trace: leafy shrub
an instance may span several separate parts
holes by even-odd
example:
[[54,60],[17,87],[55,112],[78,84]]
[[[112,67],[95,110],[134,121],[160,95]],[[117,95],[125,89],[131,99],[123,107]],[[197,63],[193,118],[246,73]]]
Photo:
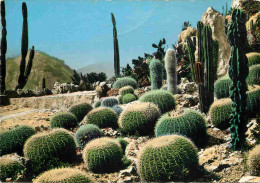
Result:
[[130,86],[127,86],[120,88],[119,93],[119,95],[124,96],[122,95],[129,94],[134,94],[134,88]]
[[116,139],[120,144],[123,152],[125,152],[126,147],[128,146],[129,142],[127,141],[123,138],[118,138]]
[[16,181],[18,177],[19,174],[22,175],[25,169],[25,168],[19,161],[12,159],[8,157],[3,157],[1,158],[0,159],[0,181],[1,181],[5,182],[7,178],[11,178],[12,181]]
[[78,123],[77,119],[75,115],[71,113],[60,113],[56,114],[53,118],[52,116],[51,123],[51,128],[63,128],[68,129],[75,128],[78,124]]
[[34,129],[28,126],[22,125],[13,128],[9,130],[4,131],[1,133],[0,134],[0,156],[11,153],[17,152],[18,154],[22,154],[23,148],[24,145],[27,139],[36,133]]
[[229,96],[229,89],[232,83],[232,80],[228,77],[224,77],[219,79],[214,83],[214,93],[217,99],[226,98],[230,97]]
[[184,137],[177,135],[170,135],[168,136],[164,136],[157,138],[153,139],[147,143],[145,145],[138,156],[137,167],[138,173],[141,178],[141,180],[146,181],[152,182],[152,181],[156,182],[163,181],[184,181],[188,177],[198,168],[198,157],[197,153],[198,153],[197,149],[193,143],[188,139]]
[[106,127],[116,128],[118,127],[117,122],[118,117],[116,113],[113,109],[104,107],[98,107],[89,112],[87,116],[84,118],[83,123],[94,124],[98,126],[100,128],[108,128]]
[[107,98],[103,98],[101,102],[101,106],[104,107],[112,107],[119,104],[118,100],[116,98],[112,97],[105,97]]
[[86,124],[82,126],[77,130],[77,131],[75,135],[76,141],[81,149],[83,149],[86,144],[91,140],[97,138],[99,138],[103,136],[103,132],[97,126],[93,124]]
[[78,122],[82,121],[85,116],[91,109],[92,111],[92,106],[90,104],[86,103],[82,103],[82,104],[75,105],[70,108],[69,111],[71,113],[75,115],[78,121]]
[[155,104],[146,102],[148,103],[146,103],[132,104],[125,109],[121,114],[118,121],[119,126],[121,129],[123,133],[134,135],[147,135],[152,133],[156,122],[158,118],[159,118],[161,114],[159,109]]
[[256,65],[254,65],[249,68],[248,83],[250,85],[260,85],[260,64]]
[[94,108],[97,108],[101,106],[101,100],[97,101],[94,105]]
[[137,96],[133,94],[125,94],[122,98],[122,103],[125,104],[129,103],[133,101],[137,100]]
[[202,145],[202,143],[205,143],[205,139],[207,135],[206,126],[206,121],[204,117],[198,112],[194,110],[186,110],[185,113],[179,116],[171,116],[168,114],[163,115],[158,121],[155,128],[155,133],[156,137],[164,136],[166,135],[177,134],[185,136],[189,138],[197,145]]
[[174,96],[169,91],[161,90],[155,90],[146,93],[139,98],[139,101],[142,102],[150,102],[155,104],[158,105],[159,109],[160,109],[162,114],[164,113],[172,110],[175,109],[176,104]]
[[122,113],[123,109],[118,105],[115,105],[115,107],[114,105],[112,109],[116,112],[118,116]]
[[125,86],[130,86],[134,88],[135,89],[137,88],[137,84],[136,80],[130,77],[122,77],[124,78],[120,78],[113,84],[113,88],[121,88]]
[[88,176],[87,174],[82,171],[79,170],[74,168],[60,168],[58,169],[53,169],[45,172],[37,177],[33,182],[36,183],[58,183],[67,183],[65,182],[74,183],[84,183],[93,182]]
[[76,156],[76,144],[72,135],[67,130],[63,129],[55,129],[49,132],[42,132],[32,136],[26,142],[24,146],[24,153],[25,157],[29,159],[31,163],[33,172],[38,173],[45,171],[51,168],[62,166],[67,163],[71,163]]
[[84,162],[87,166],[88,170],[89,170],[93,172],[101,172],[99,173],[115,171],[119,167],[121,166],[123,155],[120,144],[115,140],[110,138],[104,137],[102,138],[96,139],[88,143],[85,147],[83,153],[83,158]]
[[260,145],[256,145],[249,153],[248,161],[248,165],[250,170],[250,174],[252,175],[259,176],[260,174]]
[[260,53],[254,52],[253,52],[246,54],[246,55],[248,59],[248,66],[251,67],[249,66],[260,64]]

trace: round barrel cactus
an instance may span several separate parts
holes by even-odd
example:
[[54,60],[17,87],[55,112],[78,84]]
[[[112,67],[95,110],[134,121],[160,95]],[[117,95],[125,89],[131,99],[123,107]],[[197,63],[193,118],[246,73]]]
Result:
[[206,121],[202,114],[194,110],[186,110],[185,113],[179,116],[171,116],[170,114],[166,114],[161,117],[156,124],[155,131],[156,138],[157,137],[164,136],[166,135],[177,134],[185,136],[189,138],[197,145],[201,145],[206,142],[205,141],[207,135],[206,126]]
[[25,168],[22,164],[22,163],[18,161],[8,157],[1,157],[0,160],[0,181],[1,181],[5,182],[7,178],[11,178],[12,181],[16,181],[17,179],[19,174],[22,175],[25,169]]
[[116,170],[121,166],[123,155],[121,147],[118,141],[115,140],[111,138],[104,137],[97,139],[93,140],[86,145],[83,151],[83,158],[84,162],[87,166],[88,170],[97,173],[111,172]]
[[86,173],[80,170],[73,168],[61,168],[57,169],[52,169],[48,171],[47,171],[40,175],[34,180],[33,179],[33,183],[73,183],[86,183],[93,182]]
[[153,131],[155,124],[157,120],[160,116],[161,114],[159,109],[156,104],[145,102],[147,103],[144,103],[132,104],[125,109],[121,114],[118,121],[119,127],[121,128],[122,132],[127,134],[134,135],[148,135],[153,133]]
[[260,85],[260,64],[256,64],[258,65],[254,65],[249,68],[248,83],[250,85]]
[[97,101],[94,105],[94,108],[100,107],[101,105],[101,100]]
[[134,94],[134,88],[130,86],[126,86],[121,88],[120,87],[119,94],[121,96],[122,96],[126,94]]
[[226,99],[221,99],[214,102],[211,106],[209,112],[209,116],[210,120],[214,126],[221,129],[225,129],[229,127],[230,126],[229,122],[230,120],[230,116],[232,112],[231,105],[232,107],[232,102],[230,98],[224,98]]
[[251,67],[249,66],[260,64],[260,53],[256,52],[250,52],[252,53],[247,53],[246,55],[248,59],[248,66]]
[[116,113],[113,109],[105,107],[98,107],[89,112],[87,116],[84,118],[83,123],[94,124],[98,126],[100,128],[108,128],[106,127],[116,128],[118,127],[117,123],[118,117]]
[[114,105],[112,109],[116,112],[118,116],[122,113],[123,109],[118,105],[115,105],[115,107]]
[[56,114],[56,115],[52,117],[51,122],[51,128],[62,128],[69,129],[74,128],[78,125],[78,121],[75,115],[71,113],[60,113]]
[[71,113],[75,115],[79,123],[80,122],[81,122],[87,113],[91,110],[92,110],[92,106],[90,104],[86,103],[82,103],[82,104],[75,105],[70,108],[69,111]]
[[193,172],[197,169],[199,164],[198,161],[198,152],[196,146],[187,138],[177,135],[170,135],[166,136],[162,136],[157,138],[152,139],[151,141],[147,142],[141,151],[138,156],[137,164],[137,168],[139,176],[140,176],[142,181],[154,182],[165,181],[183,181],[188,179],[192,172]]
[[83,149],[86,144],[90,141],[96,138],[99,138],[103,136],[103,132],[97,126],[93,124],[86,124],[82,126],[77,130],[77,131],[75,135],[76,141],[81,149]]
[[19,125],[21,126],[17,126],[9,130],[4,131],[0,133],[0,156],[11,153],[17,152],[18,154],[22,154],[23,150],[23,147],[27,139],[36,133],[34,129],[28,126],[24,125]]
[[173,95],[173,94],[168,91],[162,90],[154,90],[149,92],[148,92],[141,96],[139,99],[140,102],[150,102],[155,104],[158,105],[159,109],[160,109],[162,114],[166,112],[168,112],[174,109],[175,109],[176,104],[175,99]]
[[118,100],[116,98],[112,97],[105,97],[107,98],[103,98],[101,102],[101,106],[104,107],[112,107],[119,104]]
[[248,161],[248,165],[250,172],[251,175],[258,176],[260,173],[260,144],[256,145],[251,151],[249,151]]
[[137,96],[133,94],[125,94],[122,98],[122,103],[125,104],[132,102],[136,100],[137,100]]
[[24,146],[24,153],[25,157],[29,159],[32,165],[32,171],[35,173],[39,173],[47,170],[54,167],[58,167],[71,162],[75,159],[76,155],[76,144],[73,137],[70,132],[64,129],[55,129],[49,132],[42,132],[32,136],[26,142]]
[[137,81],[134,79],[130,77],[122,77],[124,78],[120,78],[114,83],[112,87],[115,88],[121,88],[126,86],[130,86],[134,88],[135,90],[137,87]]
[[226,98],[228,98],[230,93],[229,94],[229,89],[232,83],[232,80],[228,77],[225,76],[225,77],[218,79],[214,84],[214,93],[217,99]]
[[253,118],[256,117],[256,114],[260,114],[260,87],[257,88],[252,90],[248,92],[247,99],[247,114],[249,118]]

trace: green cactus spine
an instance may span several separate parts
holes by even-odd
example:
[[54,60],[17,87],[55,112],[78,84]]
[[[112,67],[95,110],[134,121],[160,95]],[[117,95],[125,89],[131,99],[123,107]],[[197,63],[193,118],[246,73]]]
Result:
[[233,82],[230,89],[230,95],[232,102],[232,112],[230,120],[231,124],[230,130],[231,132],[231,145],[230,143],[231,148],[237,150],[242,149],[245,144],[246,135],[245,134],[247,130],[246,124],[247,122],[247,117],[245,113],[247,106],[247,93],[246,95],[247,87],[246,79],[249,72],[248,64],[248,60],[244,52],[245,48],[245,43],[247,39],[247,33],[245,25],[246,20],[246,16],[240,9],[235,9],[232,13],[231,18],[231,22],[228,29],[228,38],[231,45],[231,56],[229,62],[229,76]]
[[177,66],[176,52],[172,49],[168,49],[166,53],[165,60],[165,67],[167,75],[167,87],[168,91],[169,91],[174,94],[177,94]]
[[150,71],[151,85],[151,90],[156,90],[161,88],[162,87],[163,73],[163,66],[161,62],[159,60],[155,59],[153,60],[152,61],[149,66]]
[[21,57],[20,70],[20,74],[18,80],[18,84],[15,89],[15,90],[19,89],[23,89],[26,84],[31,71],[32,66],[33,62],[34,54],[35,54],[34,50],[34,46],[32,46],[32,48],[30,52],[28,64],[27,65],[25,70],[27,51],[28,53],[28,30],[27,11],[27,6],[25,2],[23,2],[22,5],[23,23],[22,35],[21,48]]
[[119,46],[117,36],[116,21],[113,13],[111,13],[112,22],[113,26],[113,33],[114,49],[114,66],[115,76],[118,77],[120,76],[120,61],[119,50]]
[[189,36],[187,39],[187,47],[188,55],[191,67],[192,79],[194,82],[195,80],[195,58],[196,42],[196,38],[192,40]]

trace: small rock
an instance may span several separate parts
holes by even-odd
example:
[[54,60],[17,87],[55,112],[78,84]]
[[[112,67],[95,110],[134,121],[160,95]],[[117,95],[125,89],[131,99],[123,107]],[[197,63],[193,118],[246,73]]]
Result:
[[258,176],[250,176],[246,175],[242,177],[239,181],[240,182],[260,182],[260,177]]

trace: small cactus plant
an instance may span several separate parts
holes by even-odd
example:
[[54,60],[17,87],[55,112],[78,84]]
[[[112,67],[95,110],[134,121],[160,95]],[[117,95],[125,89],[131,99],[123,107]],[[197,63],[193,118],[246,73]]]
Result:
[[71,113],[60,113],[56,114],[56,115],[52,117],[51,122],[51,128],[64,128],[70,130],[68,129],[74,128],[78,125],[78,121],[75,115]]
[[86,144],[90,141],[96,138],[99,138],[103,136],[103,132],[99,129],[99,127],[93,124],[85,124],[78,129],[75,134],[76,141],[80,148],[83,149]]
[[248,84],[251,85],[260,85],[260,64],[256,64],[258,65],[254,65],[249,68]]
[[125,109],[121,114],[118,121],[119,126],[122,130],[123,133],[134,135],[148,135],[152,133],[156,122],[158,118],[159,118],[161,114],[159,109],[156,104],[145,102],[147,103],[132,104]]
[[214,93],[217,99],[225,98],[229,97],[230,92],[229,92],[231,84],[232,84],[232,80],[228,77],[225,76],[225,77],[218,79],[214,84]]
[[91,105],[87,103],[81,103],[83,104],[73,105],[74,106],[70,107],[69,112],[75,115],[79,123],[80,122],[84,119],[83,118],[87,115],[87,113],[93,109]]
[[248,163],[247,161],[249,167],[250,173],[251,175],[258,176],[260,175],[260,145],[256,145],[249,153],[248,159]]
[[116,112],[119,117],[120,115],[121,114],[123,110],[119,105],[115,105],[115,107],[114,105],[112,109]]
[[98,107],[89,112],[85,118],[84,118],[82,122],[84,123],[93,124],[97,125],[99,128],[105,128],[110,127],[115,129],[118,127],[117,123],[118,117],[116,113],[113,109],[105,107]]
[[120,145],[119,142],[111,138],[104,137],[102,138],[96,139],[88,143],[85,147],[83,151],[83,158],[84,162],[87,166],[88,170],[89,170],[95,173],[101,173],[114,171],[118,169],[121,165],[123,156],[122,150]]
[[130,86],[126,86],[121,88],[120,87],[119,94],[121,96],[122,96],[126,94],[134,94],[134,88]]
[[119,104],[118,100],[114,97],[105,97],[107,98],[102,98],[101,105],[103,107],[111,107],[112,108],[114,106]]
[[28,126],[24,125],[20,125],[9,130],[4,131],[1,133],[0,134],[0,156],[11,153],[17,152],[18,154],[22,154],[23,150],[23,147],[27,139],[36,133],[34,129]]
[[74,183],[86,183],[93,182],[86,173],[77,169],[73,168],[60,168],[58,169],[52,169],[48,171],[47,171],[40,175],[34,180],[33,179],[33,183],[54,183],[63,183],[67,182]]
[[163,66],[161,62],[159,61],[161,60],[153,59],[150,64],[149,66],[150,72],[151,88],[151,90],[156,90],[161,88],[162,87],[163,73]]
[[246,55],[248,59],[248,66],[251,67],[249,66],[260,64],[260,53],[256,52],[250,52],[252,53],[247,53]]
[[119,48],[118,40],[117,36],[116,21],[113,13],[111,13],[112,22],[113,26],[113,34],[114,50],[114,66],[115,76],[118,77],[120,76],[120,63]]
[[160,109],[162,114],[166,112],[168,112],[174,109],[175,109],[176,105],[175,99],[173,95],[173,94],[168,91],[162,90],[155,90],[146,93],[139,98],[139,101],[142,102],[150,102],[155,104],[158,105],[159,109]]
[[132,102],[138,99],[138,97],[136,95],[132,94],[125,94],[122,98],[122,103],[125,104]]
[[147,143],[145,145],[141,151],[138,156],[137,164],[137,168],[139,176],[140,176],[142,181],[156,182],[165,181],[183,181],[189,177],[198,167],[198,151],[195,145],[187,138],[177,135],[169,135],[153,139]]
[[177,64],[176,53],[173,49],[169,49],[166,51],[165,62],[165,67],[167,75],[167,87],[168,91],[169,91],[173,94],[177,94]]
[[100,100],[96,102],[95,101],[94,108],[97,108],[101,106],[101,100]]
[[135,89],[137,88],[137,84],[136,80],[130,77],[122,77],[124,78],[119,78],[113,85],[112,87],[115,88],[121,88],[126,86],[130,86],[134,88]]

